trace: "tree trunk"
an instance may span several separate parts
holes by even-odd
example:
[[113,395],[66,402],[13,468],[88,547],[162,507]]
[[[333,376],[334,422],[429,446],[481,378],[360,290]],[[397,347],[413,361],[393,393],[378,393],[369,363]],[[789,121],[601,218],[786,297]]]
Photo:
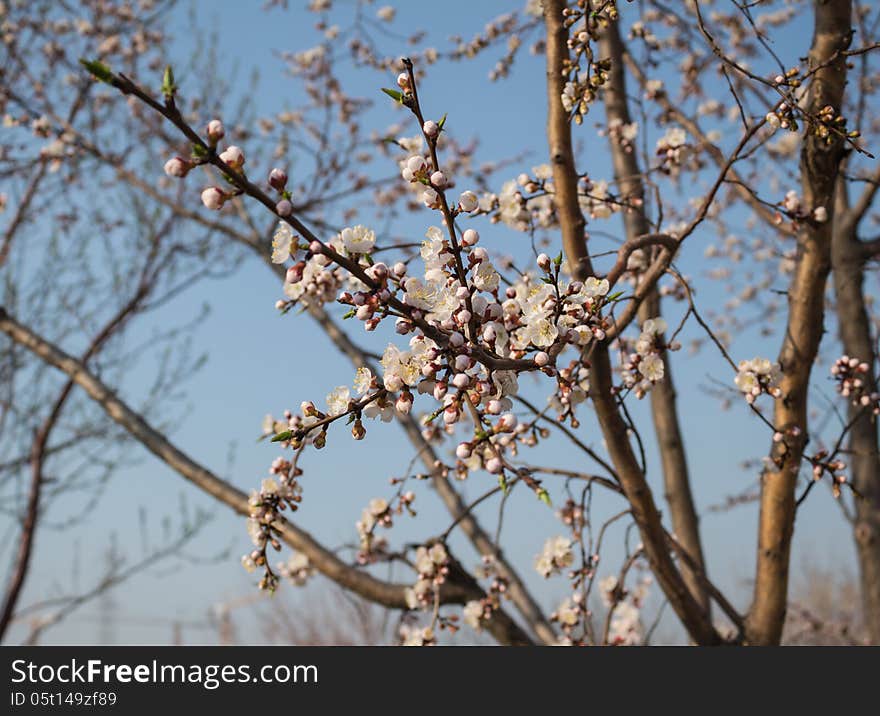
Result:
[[[854,535],[858,557],[865,624],[872,643],[880,644],[880,457],[876,417],[868,410],[850,403],[846,420],[853,423],[849,435],[850,460],[852,485],[864,499],[855,499]],[[876,383],[875,362],[876,358],[870,324],[863,293],[864,250],[852,227],[846,221],[839,231],[835,231],[832,244],[833,275],[839,331],[844,353],[868,364],[871,368],[865,378],[872,391]]]

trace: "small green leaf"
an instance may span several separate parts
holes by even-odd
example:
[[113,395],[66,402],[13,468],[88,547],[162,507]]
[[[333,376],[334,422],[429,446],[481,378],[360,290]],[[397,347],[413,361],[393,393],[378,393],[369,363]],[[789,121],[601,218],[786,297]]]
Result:
[[555,281],[552,278],[545,276],[541,277],[540,276],[540,280],[546,284],[551,285],[555,285]]
[[443,117],[442,117],[438,123],[438,127],[442,130],[443,129],[447,119],[447,113],[444,113]]
[[552,507],[551,500],[548,492],[545,489],[541,488],[537,492],[538,498],[548,506]]
[[606,302],[611,302],[615,301],[620,298],[623,294],[625,292],[621,291],[619,291],[606,297]]
[[162,86],[162,93],[167,98],[172,98],[177,89],[174,79],[173,71],[171,66],[167,65],[164,72]]
[[399,103],[402,103],[403,99],[402,93],[396,90],[391,89],[387,88],[382,88],[382,92],[383,92],[390,97]]
[[343,320],[346,320],[351,318],[355,316],[356,314],[356,309],[352,309],[342,316]]
[[277,434],[271,438],[271,442],[280,442],[288,440],[292,437],[293,433],[290,429]]
[[92,61],[81,58],[79,61],[84,68],[97,79],[108,84],[112,84],[113,74],[110,68],[106,65],[99,61],[95,60]]
[[563,254],[564,253],[560,252],[557,257],[553,260],[554,264],[558,267],[560,266],[562,262]]
[[207,157],[208,153],[206,149],[202,145],[198,144],[194,144],[192,147],[192,157],[196,159],[203,159]]
[[506,477],[502,472],[498,477],[498,483],[500,488],[504,494],[507,494],[509,487]]

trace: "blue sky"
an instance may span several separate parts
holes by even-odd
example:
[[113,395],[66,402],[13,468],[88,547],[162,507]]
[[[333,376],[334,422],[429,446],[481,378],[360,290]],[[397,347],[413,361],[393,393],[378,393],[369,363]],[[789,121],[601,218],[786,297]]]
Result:
[[[256,439],[263,414],[296,407],[303,398],[319,400],[335,386],[351,382],[353,370],[306,317],[279,317],[273,308],[281,288],[261,262],[251,258],[231,279],[200,283],[152,321],[196,313],[207,302],[213,311],[194,336],[198,346],[209,354],[209,362],[187,384],[187,415],[171,438],[198,460],[246,490],[257,485],[278,450]],[[254,581],[237,563],[248,543],[243,521],[199,494],[152,457],[143,453],[136,465],[118,472],[93,519],[70,533],[41,532],[23,604],[47,597],[58,583],[67,588],[72,563],[82,566],[81,587],[99,577],[108,534],[115,532],[132,561],[141,549],[134,525],[142,508],[156,526],[164,515],[176,516],[181,498],[189,507],[210,510],[212,519],[186,551],[186,559],[164,563],[114,589],[113,639],[118,643],[169,642],[174,621],[184,622],[184,642],[213,642],[215,634],[200,627],[212,605],[252,593]],[[722,360],[708,354],[692,357],[681,351],[674,363],[694,489],[712,576],[745,607],[753,560],[757,505],[751,505],[726,513],[706,513],[706,508],[755,484],[755,472],[739,468],[743,460],[762,456],[768,445],[766,430],[740,405],[721,413],[717,401],[699,388],[711,376],[729,382],[732,377]],[[510,176],[544,161],[544,59],[521,54],[513,80],[491,84],[484,79],[497,54],[493,51],[468,64],[440,62],[419,89],[432,114],[449,113],[449,131],[462,139],[479,136],[478,159],[506,157],[525,149],[530,152]],[[354,522],[370,497],[390,494],[387,477],[404,473],[412,455],[398,428],[376,424],[362,443],[331,434],[330,449],[305,457],[305,501],[296,521],[330,545],[355,541]],[[250,88],[250,70],[260,68],[260,80],[251,98],[256,113],[271,113],[296,104],[297,81],[287,76],[276,52],[302,49],[318,43],[314,18],[293,1],[289,10],[260,10],[261,2],[201,2],[191,5],[200,32],[216,31],[227,54],[219,60],[239,88]],[[808,561],[852,570],[854,553],[848,529],[827,491],[817,490],[798,516],[792,579]],[[546,537],[564,532],[552,512],[524,493],[512,497],[504,519],[505,547],[549,609],[567,592],[562,582],[543,583],[530,566]],[[450,1],[428,16],[432,3],[402,2],[395,28],[430,28],[430,43],[443,48],[447,37],[457,32],[467,38],[490,19],[511,8],[511,3]],[[416,486],[419,521],[400,518],[390,537],[399,542],[442,532],[449,519],[425,483]],[[94,642],[103,638],[95,620],[101,605],[94,602],[46,634],[45,641],[56,643]],[[611,171],[590,116],[578,134],[591,175],[608,177]],[[175,55],[182,61],[195,47],[189,5],[174,12],[166,29],[175,36]],[[480,226],[487,247],[521,256],[528,252],[528,237],[498,227]],[[358,85],[357,94],[378,97],[378,86],[391,84],[394,78],[348,69],[341,73],[343,81]],[[703,249],[709,237],[697,233],[679,261],[684,273],[698,278],[704,271]],[[731,351],[736,358],[776,354],[777,341],[739,336]],[[539,451],[533,461],[562,466],[577,464],[580,458],[558,442]],[[380,99],[364,118],[381,128],[402,118],[389,103]],[[727,297],[720,286],[702,277],[697,281],[702,305],[719,304]],[[432,217],[403,217],[395,232],[420,238]],[[780,49],[794,58],[802,55],[810,36],[806,33],[788,35]],[[128,376],[120,392],[134,403],[145,382],[137,374]],[[607,570],[617,570],[622,533],[608,543]],[[472,479],[462,489],[473,498],[491,485],[491,477]],[[658,467],[652,456],[648,473],[659,501],[663,497]],[[497,502],[476,511],[490,529],[497,519]],[[604,496],[597,503],[597,514],[612,515],[620,503]],[[586,420],[581,432],[591,444],[602,447],[597,431]],[[634,409],[645,434],[651,433],[645,403]],[[468,546],[453,541],[467,565],[476,561]],[[353,4],[338,2],[335,12],[341,25]],[[668,322],[676,323],[682,307],[672,305]],[[195,79],[182,72],[178,78],[183,90]],[[383,39],[389,53],[395,51],[393,38]],[[241,614],[242,623],[253,625],[252,617]]]

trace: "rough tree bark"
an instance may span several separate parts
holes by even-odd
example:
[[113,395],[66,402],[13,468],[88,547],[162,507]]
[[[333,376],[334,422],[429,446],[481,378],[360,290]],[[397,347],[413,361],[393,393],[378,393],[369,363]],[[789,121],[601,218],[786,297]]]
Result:
[[[795,515],[795,489],[808,433],[808,390],[811,371],[823,333],[825,287],[831,264],[831,228],[833,219],[835,187],[843,151],[843,142],[838,136],[830,144],[814,133],[812,121],[806,121],[801,158],[801,179],[804,205],[809,209],[825,206],[830,219],[824,223],[804,221],[798,233],[798,257],[788,296],[789,311],[785,335],[778,359],[783,372],[780,386],[782,394],[774,403],[774,427],[785,435],[784,441],[773,444],[770,454],[773,466],[762,475],[757,561],[752,603],[747,619],[747,641],[753,644],[779,644],[785,619],[791,544]],[[815,27],[809,58],[809,68],[814,69],[804,109],[812,118],[829,105],[839,115],[846,83],[846,61],[842,52],[849,45],[852,9],[850,0],[816,1],[814,5]]]
[[[661,355],[664,365],[664,379],[655,385],[649,393],[652,415],[661,461],[666,497],[673,529],[681,545],[688,553],[695,565],[705,572],[705,564],[699,529],[699,522],[692,495],[685,449],[677,411],[677,396],[668,356],[665,352]],[[625,203],[637,203],[639,208],[623,210],[627,241],[648,234],[651,228],[642,208],[645,194],[638,158],[634,151],[625,151],[624,146],[610,139],[609,144],[618,190]],[[624,50],[617,23],[612,21],[603,33],[599,45],[601,57],[611,59],[611,69],[602,94],[608,124],[616,120],[624,124],[631,122],[626,91],[626,83],[623,60]],[[642,322],[661,315],[661,299],[655,284],[651,289],[639,307],[638,318]],[[695,573],[685,565],[682,571],[687,585],[703,609],[708,612],[710,603],[707,591]]]
[[[869,409],[850,404],[846,420],[850,423],[849,444],[852,485],[862,497],[855,500],[853,531],[858,558],[865,625],[872,643],[880,645],[880,460],[877,419]],[[870,368],[864,378],[873,391],[877,378],[875,370],[876,351],[864,294],[864,269],[870,254],[857,235],[858,224],[863,214],[859,209],[865,202],[861,201],[855,207],[849,208],[845,187],[842,182],[838,192],[838,218],[834,226],[831,251],[833,279],[839,333],[844,353],[868,364]],[[866,209],[876,190],[876,184],[872,184],[862,199],[868,198]]]
[[[719,644],[720,637],[707,614],[693,597],[668,550],[664,529],[653,496],[631,446],[625,421],[621,416],[612,390],[613,376],[607,343],[595,344],[591,356],[591,397],[613,463],[639,529],[650,566],[670,604],[694,641],[700,644]],[[577,189],[578,177],[574,163],[569,118],[560,101],[565,81],[564,68],[569,57],[568,34],[563,14],[566,4],[563,0],[544,0],[543,6],[547,40],[548,139],[555,191],[554,198],[566,259],[572,274],[581,280],[594,274],[587,250],[585,235],[585,221],[579,206]]]

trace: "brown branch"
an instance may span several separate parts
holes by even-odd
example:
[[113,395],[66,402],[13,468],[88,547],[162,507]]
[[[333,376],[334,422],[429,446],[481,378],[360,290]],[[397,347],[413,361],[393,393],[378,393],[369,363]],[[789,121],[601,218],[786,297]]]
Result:
[[[595,345],[592,359],[590,392],[609,452],[642,538],[649,564],[671,605],[693,639],[702,644],[716,644],[721,640],[708,615],[694,599],[671,557],[667,546],[664,529],[650,489],[629,442],[627,425],[621,416],[613,391],[613,376],[607,342]],[[568,4],[563,0],[544,0],[543,4],[547,43],[548,139],[556,191],[554,195],[564,248],[572,272],[578,279],[591,275],[592,271],[584,235],[584,219],[579,206],[576,188],[577,174],[574,166],[569,119],[561,103],[565,69],[568,58],[568,33],[562,13]]]
[[[706,571],[699,529],[699,522],[691,490],[689,470],[677,408],[677,396],[668,351],[660,355],[664,365],[664,377],[649,393],[653,422],[660,454],[666,498],[674,531],[681,545],[700,572]],[[624,49],[617,22],[611,22],[602,34],[600,44],[601,54],[611,60],[609,77],[602,94],[608,123],[616,120],[625,125],[631,122],[626,91],[626,81],[623,62]],[[650,228],[644,209],[625,211],[624,218],[627,240],[611,273],[625,271],[629,253],[637,249],[659,244],[673,254],[675,250],[675,239],[669,235],[648,233]],[[645,192],[637,155],[611,138],[609,142],[616,179],[621,192],[627,200],[643,208]],[[687,564],[683,571],[685,582],[703,610],[709,612],[709,594],[691,566]],[[661,301],[655,282],[639,307],[638,315],[641,322],[661,316]],[[628,245],[632,245],[628,252],[623,252]]]
[[[811,370],[823,333],[825,287],[831,264],[830,250],[836,180],[845,145],[838,136],[829,142],[808,132],[801,156],[801,177],[805,206],[827,208],[830,220],[823,224],[803,224],[799,232],[799,256],[788,294],[789,312],[786,330],[778,360],[782,368],[781,396],[775,400],[774,427],[788,437],[772,446],[770,457],[773,465],[762,477],[757,563],[752,604],[747,619],[747,640],[755,644],[779,644],[786,612],[790,552],[795,513],[795,488],[808,432],[808,390]],[[812,78],[807,98],[808,112],[814,114],[829,105],[838,113],[842,107],[846,77],[846,62],[841,54],[850,40],[851,4],[849,0],[833,2],[814,2],[815,29],[810,56],[810,65],[819,67]]]
[[[192,484],[242,515],[249,515],[248,496],[190,458],[128,406],[79,362],[13,319],[0,306],[0,331],[43,360],[66,374],[115,421],[152,453]],[[368,573],[348,565],[314,539],[309,533],[284,520],[274,525],[285,542],[308,557],[318,571],[341,586],[369,600],[391,608],[406,609],[405,589],[407,585],[382,581]],[[486,627],[500,643],[526,645],[534,642],[503,610],[496,610]],[[468,574],[445,583],[441,591],[441,602],[458,604],[485,597],[485,593]]]

